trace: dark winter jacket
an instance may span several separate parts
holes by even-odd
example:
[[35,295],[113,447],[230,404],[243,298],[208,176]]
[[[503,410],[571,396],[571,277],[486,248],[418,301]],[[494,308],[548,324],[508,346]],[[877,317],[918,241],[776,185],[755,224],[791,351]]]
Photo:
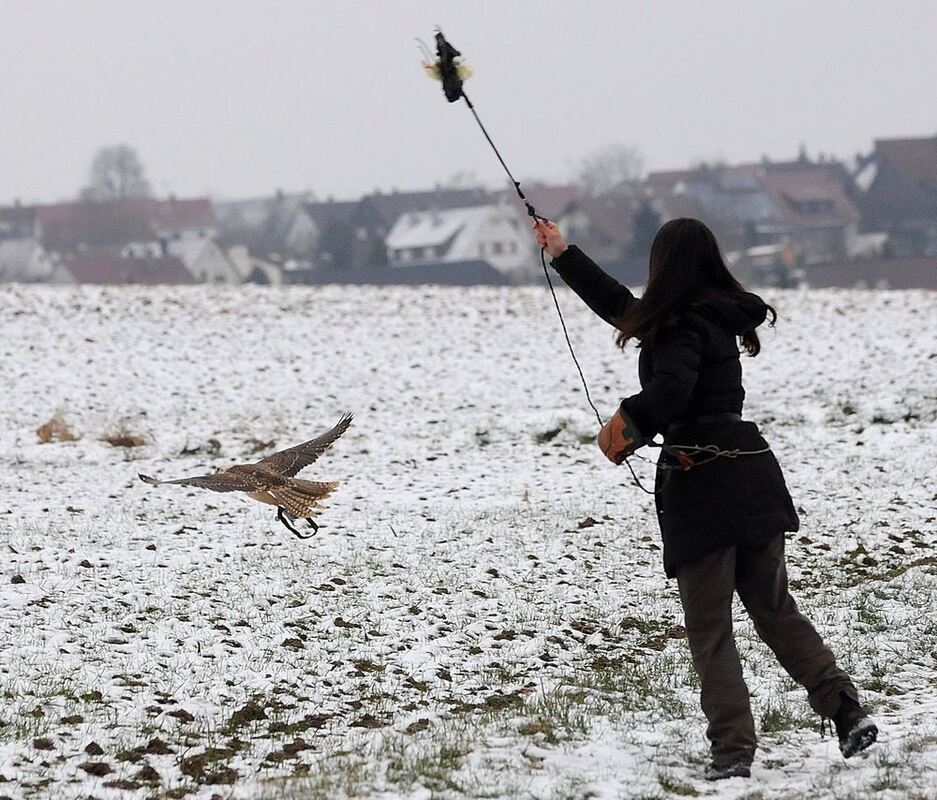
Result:
[[[756,295],[712,292],[670,319],[651,345],[642,347],[639,362],[640,392],[622,400],[621,405],[647,440],[660,433],[669,444],[699,445],[716,444],[724,449],[761,450],[768,447],[753,423],[713,419],[713,415],[741,414],[745,395],[737,336],[758,326],[766,319],[767,305]],[[684,471],[668,469],[677,459],[662,451],[654,492],[664,544],[664,569],[671,578],[681,566],[709,552],[731,545],[756,546],[785,531],[795,531],[800,526],[780,469],[772,453],[720,459]],[[629,290],[609,276],[574,245],[551,263],[567,283],[600,317],[612,324],[637,300]]]

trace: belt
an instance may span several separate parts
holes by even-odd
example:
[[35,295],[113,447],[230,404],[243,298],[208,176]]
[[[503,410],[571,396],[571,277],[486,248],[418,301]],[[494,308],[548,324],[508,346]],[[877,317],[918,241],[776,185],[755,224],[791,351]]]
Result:
[[743,421],[741,415],[733,412],[722,412],[718,413],[705,414],[671,423],[668,427],[666,432],[666,436],[670,436],[682,430],[693,426],[724,423],[734,423]]

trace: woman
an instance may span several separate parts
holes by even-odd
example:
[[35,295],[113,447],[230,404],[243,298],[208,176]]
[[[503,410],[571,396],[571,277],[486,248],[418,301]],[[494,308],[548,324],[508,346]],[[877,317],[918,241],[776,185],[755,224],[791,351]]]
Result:
[[[675,219],[662,226],[652,245],[646,291],[639,300],[576,247],[567,245],[555,224],[542,220],[534,224],[538,243],[552,258],[552,266],[595,313],[618,329],[619,347],[634,339],[640,348],[639,375],[642,391],[625,399],[599,435],[599,443],[606,456],[617,465],[639,443],[660,434],[666,446],[659,459],[655,489],[657,513],[663,539],[665,573],[677,579],[691,654],[701,685],[701,706],[707,718],[712,761],[705,775],[710,780],[749,775],[756,744],[754,721],[732,632],[731,603],[736,591],[760,635],[792,678],[807,689],[810,704],[820,715],[834,720],[842,754],[847,758],[873,744],[878,730],[859,703],[856,688],[789,594],[784,553],[785,531],[797,531],[799,522],[777,462],[754,423],[742,421],[743,390],[739,346],[753,357],[761,350],[756,328],[777,313],[758,296],[746,292],[725,266],[713,233],[698,219]],[[695,445],[745,452],[736,458],[716,457]]]

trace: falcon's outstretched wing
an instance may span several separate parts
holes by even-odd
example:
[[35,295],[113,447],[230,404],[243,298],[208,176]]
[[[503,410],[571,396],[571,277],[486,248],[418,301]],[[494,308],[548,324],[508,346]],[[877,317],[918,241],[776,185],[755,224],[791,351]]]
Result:
[[352,413],[346,413],[332,429],[317,438],[278,452],[258,462],[257,465],[274,471],[281,475],[289,477],[295,476],[298,472],[311,464],[323,453],[347,430],[353,419]]
[[236,491],[247,492],[257,491],[260,487],[257,482],[242,474],[235,474],[228,471],[223,471],[215,474],[163,481],[142,474],[138,476],[145,482],[152,485],[172,484],[192,486],[207,489],[218,492],[232,492]]

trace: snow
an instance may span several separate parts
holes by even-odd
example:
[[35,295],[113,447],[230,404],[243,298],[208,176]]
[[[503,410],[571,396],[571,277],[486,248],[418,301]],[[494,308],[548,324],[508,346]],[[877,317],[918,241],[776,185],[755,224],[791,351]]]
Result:
[[[802,530],[788,540],[794,595],[856,681],[882,727],[880,744],[844,762],[832,738],[821,738],[802,691],[784,675],[739,608],[737,634],[761,734],[754,776],[713,785],[700,779],[707,746],[674,583],[663,578],[652,500],[601,457],[592,439],[596,431],[546,291],[535,288],[64,288],[0,287],[0,549],[0,797],[446,798],[807,797],[933,798],[937,777],[937,573],[934,511],[937,295],[928,292],[772,291],[782,322],[763,334],[763,355],[746,361],[747,417],[759,422],[779,457],[802,517]],[[137,473],[174,478],[257,458],[325,431],[348,409],[357,413],[351,429],[302,477],[341,481],[315,538],[299,542],[275,521],[272,509],[237,496],[144,485]],[[595,401],[605,414],[636,387],[636,353],[616,351],[611,331],[565,290],[560,298]],[[40,444],[36,429],[57,413],[79,439]],[[101,439],[118,432],[143,436],[141,447],[115,447]]]

